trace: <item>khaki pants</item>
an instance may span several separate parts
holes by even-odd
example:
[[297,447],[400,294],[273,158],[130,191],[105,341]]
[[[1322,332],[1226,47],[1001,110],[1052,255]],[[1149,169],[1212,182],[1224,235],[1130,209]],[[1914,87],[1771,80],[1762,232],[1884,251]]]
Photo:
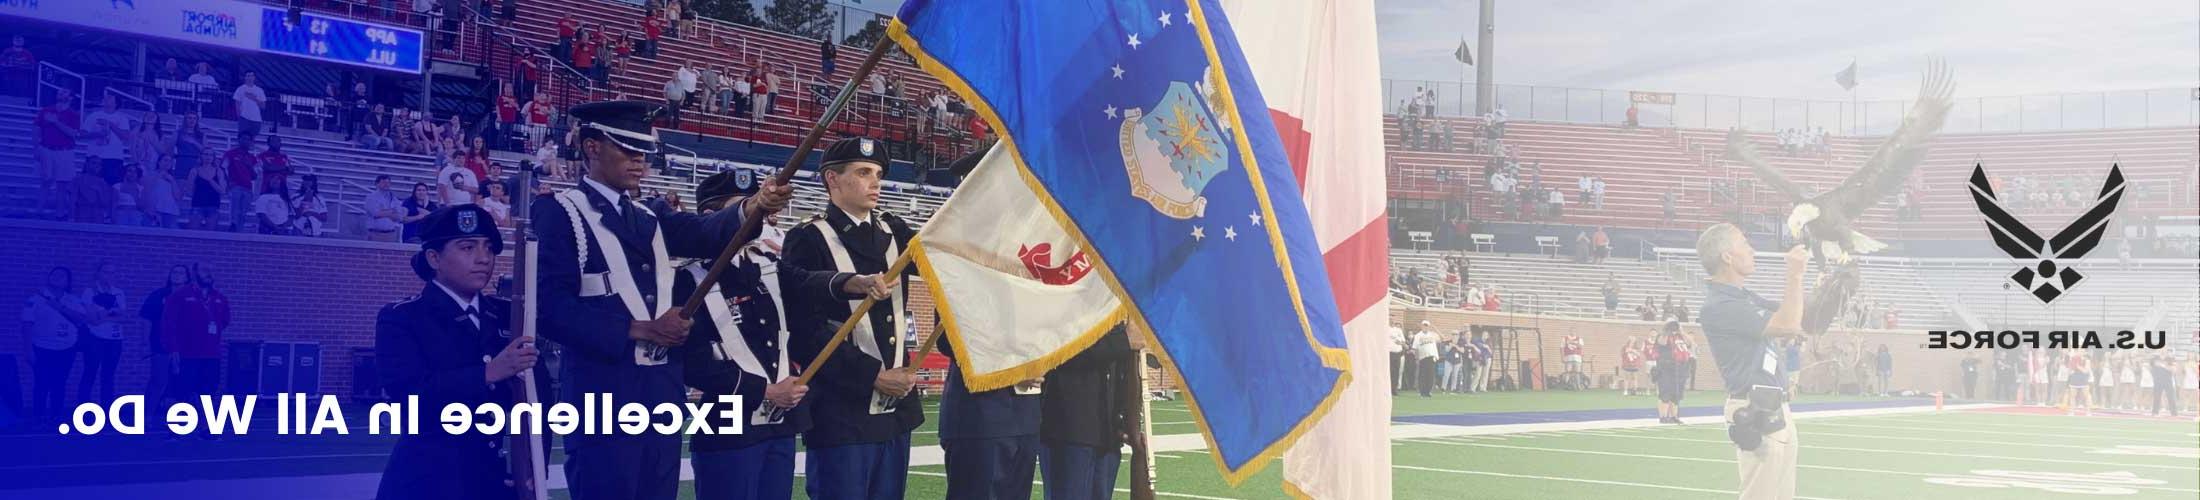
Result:
[[[1739,498],[1745,500],[1788,500],[1794,498],[1799,443],[1796,438],[1796,424],[1784,403],[1781,410],[1787,425],[1778,431],[1765,435],[1763,441],[1755,450],[1747,451],[1737,450],[1737,460],[1740,479]],[[1728,399],[1725,404],[1725,420],[1731,425],[1734,411],[1749,404],[1746,400]]]

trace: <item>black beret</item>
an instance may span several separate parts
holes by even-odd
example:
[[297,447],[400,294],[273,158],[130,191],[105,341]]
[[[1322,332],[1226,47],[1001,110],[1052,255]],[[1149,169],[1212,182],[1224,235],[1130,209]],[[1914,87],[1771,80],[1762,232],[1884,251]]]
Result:
[[729,167],[702,180],[698,185],[696,195],[699,205],[707,204],[719,198],[750,195],[757,192],[759,182],[755,173],[738,167]]
[[849,137],[837,141],[827,149],[820,164],[822,169],[849,162],[866,161],[876,163],[883,171],[889,164],[890,160],[884,143],[867,137]]
[[653,154],[658,152],[659,139],[656,133],[654,123],[664,110],[664,106],[655,102],[626,100],[589,103],[575,106],[569,110],[570,116],[585,130],[594,130],[626,149],[640,153]]
[[503,241],[497,225],[489,212],[475,204],[460,204],[439,209],[423,220],[420,232],[422,250],[440,247],[445,241],[476,236],[487,238],[492,252],[501,253]]

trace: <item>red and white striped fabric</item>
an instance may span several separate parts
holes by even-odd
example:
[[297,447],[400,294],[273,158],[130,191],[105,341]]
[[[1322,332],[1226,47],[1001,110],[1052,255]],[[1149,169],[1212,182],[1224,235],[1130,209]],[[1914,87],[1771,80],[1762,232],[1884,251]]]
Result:
[[1391,405],[1388,372],[1387,228],[1378,60],[1373,3],[1366,0],[1221,0],[1288,151],[1320,244],[1348,341],[1353,381],[1329,413],[1285,454],[1285,489],[1297,496],[1324,499],[1391,499],[1391,463],[1388,433]]

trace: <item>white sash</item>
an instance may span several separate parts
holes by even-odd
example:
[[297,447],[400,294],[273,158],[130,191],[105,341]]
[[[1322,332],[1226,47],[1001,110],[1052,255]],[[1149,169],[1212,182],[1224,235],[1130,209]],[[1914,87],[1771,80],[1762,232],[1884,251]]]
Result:
[[[786,327],[783,306],[779,306],[778,285],[776,281],[776,266],[769,263],[760,263],[760,268],[764,269],[763,281],[774,303],[780,326],[777,336],[778,364],[775,373],[766,373],[759,360],[742,337],[739,327],[742,318],[740,312],[729,305],[715,285],[704,300],[705,307],[720,335],[720,341],[713,346],[716,359],[723,361],[732,361],[745,372],[776,382],[790,376],[790,364],[787,345],[790,335]],[[707,273],[707,269],[699,263],[687,266],[688,273],[699,283]]]
[[[905,293],[901,287],[896,287],[893,299],[895,311],[890,315],[889,323],[895,330],[892,334],[894,352],[898,353],[891,361],[883,357],[875,339],[868,315],[873,313],[868,311],[865,317],[856,319],[858,324],[852,332],[859,351],[884,362],[889,369],[902,367],[905,363],[906,354],[900,329],[901,316],[906,309]],[[811,224],[820,229],[837,268],[840,272],[857,273],[839,235],[824,218],[819,218]],[[891,226],[886,224],[874,215],[874,223],[887,233],[889,244],[884,257],[886,261],[893,262],[899,258],[899,247]],[[861,300],[852,300],[848,302],[852,310],[860,304]]]
[[[578,187],[558,193],[555,197],[566,210],[575,227],[574,231],[583,284],[581,296],[601,296],[589,287],[595,280],[585,272],[588,246],[579,231],[584,224],[596,241],[607,265],[609,294],[618,296],[635,321],[646,321],[654,319],[669,311],[673,298],[672,292],[673,268],[669,263],[662,229],[655,231],[651,243],[655,258],[651,266],[654,272],[657,302],[652,309],[645,304],[618,238],[606,228],[602,220],[604,216],[591,205]],[[638,341],[635,350],[635,361],[637,365],[651,366],[665,364],[669,358],[664,347]]]

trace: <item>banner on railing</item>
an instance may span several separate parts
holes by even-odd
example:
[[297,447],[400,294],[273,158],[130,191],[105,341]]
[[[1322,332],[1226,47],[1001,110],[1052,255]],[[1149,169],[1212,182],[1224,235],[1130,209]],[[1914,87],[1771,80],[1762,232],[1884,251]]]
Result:
[[1676,100],[1674,93],[1666,92],[1629,91],[1630,102],[1640,104],[1674,105]]

